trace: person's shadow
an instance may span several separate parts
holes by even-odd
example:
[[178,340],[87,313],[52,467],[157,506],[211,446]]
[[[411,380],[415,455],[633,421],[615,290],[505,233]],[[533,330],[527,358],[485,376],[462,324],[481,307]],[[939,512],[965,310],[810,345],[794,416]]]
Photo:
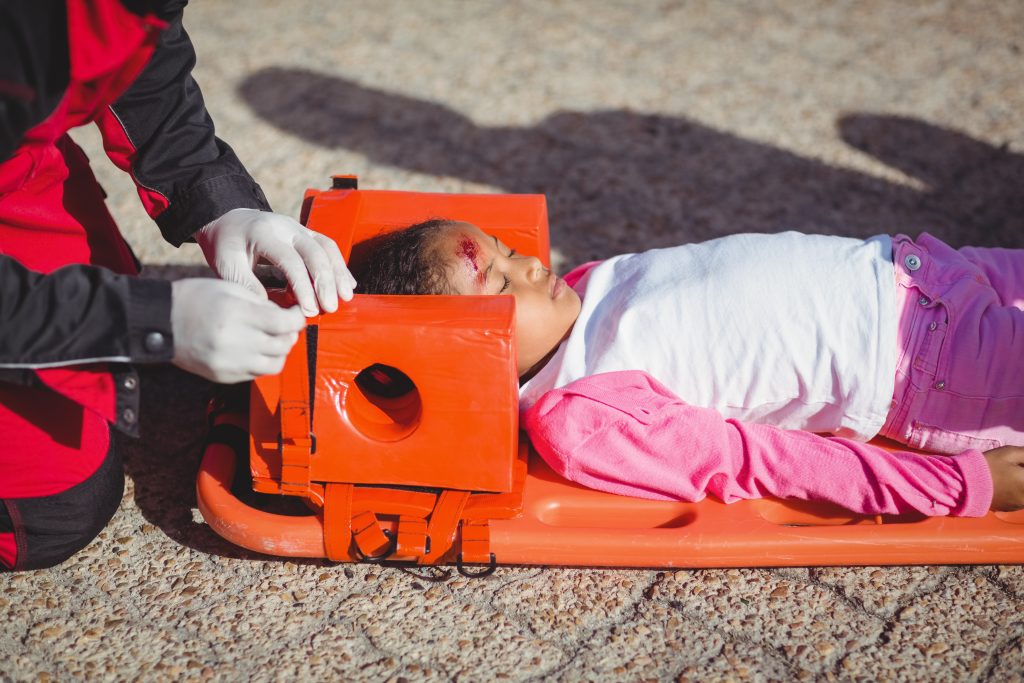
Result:
[[546,193],[549,203],[552,242],[571,264],[616,253],[702,240],[737,232],[776,232],[789,229],[864,237],[880,233],[931,233],[955,245],[1024,247],[1024,157],[922,121],[885,115],[850,114],[837,121],[838,133],[848,145],[906,174],[912,181],[903,184],[828,164],[714,129],[689,119],[623,110],[554,113],[534,127],[485,127],[443,105],[366,87],[351,80],[298,68],[270,67],[251,74],[239,87],[240,94],[256,114],[285,132],[322,147],[356,151],[376,162],[432,175],[456,177],[508,191]]

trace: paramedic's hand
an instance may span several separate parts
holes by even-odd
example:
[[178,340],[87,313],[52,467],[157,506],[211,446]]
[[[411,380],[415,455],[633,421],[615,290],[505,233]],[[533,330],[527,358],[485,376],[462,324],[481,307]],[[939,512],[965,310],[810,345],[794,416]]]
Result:
[[989,467],[993,482],[993,499],[990,509],[998,511],[1012,511],[1024,508],[1024,447],[1005,446],[984,452]]
[[286,357],[307,322],[297,306],[285,309],[236,283],[210,278],[194,278],[172,282],[171,320],[175,350],[172,362],[183,369],[218,383],[234,383],[251,380],[258,376],[280,373]]
[[348,301],[352,298],[355,281],[346,266],[336,243],[328,237],[308,229],[287,216],[253,209],[240,208],[230,211],[198,231],[195,236],[209,264],[221,279],[239,283],[265,299],[266,291],[252,271],[260,259],[265,259],[282,271],[307,318],[322,311],[330,312],[337,310],[338,298]]

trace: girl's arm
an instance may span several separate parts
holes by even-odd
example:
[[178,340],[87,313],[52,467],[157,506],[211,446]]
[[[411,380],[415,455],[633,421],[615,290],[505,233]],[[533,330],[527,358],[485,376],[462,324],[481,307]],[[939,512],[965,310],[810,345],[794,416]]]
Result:
[[724,419],[717,411],[688,405],[649,375],[637,370],[598,374],[549,392],[522,415],[522,422],[535,448],[554,470],[570,480],[603,491],[652,499],[701,500],[707,492],[726,502],[768,496],[830,502],[859,513],[982,516],[988,512],[993,496],[992,479],[983,453],[972,449],[954,457],[888,451],[870,444]]

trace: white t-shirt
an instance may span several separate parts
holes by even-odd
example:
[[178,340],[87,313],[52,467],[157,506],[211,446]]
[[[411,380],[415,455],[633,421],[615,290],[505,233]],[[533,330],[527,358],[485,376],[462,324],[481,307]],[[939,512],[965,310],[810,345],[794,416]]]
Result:
[[592,374],[621,370],[644,370],[690,404],[714,408],[727,418],[868,440],[879,432],[888,412],[894,388],[897,324],[891,239],[885,235],[865,240],[789,232],[775,235],[757,234],[734,235],[707,242],[614,257],[595,266],[574,286],[583,299],[582,310],[570,334],[544,368],[520,388],[521,406],[527,408],[546,392]]

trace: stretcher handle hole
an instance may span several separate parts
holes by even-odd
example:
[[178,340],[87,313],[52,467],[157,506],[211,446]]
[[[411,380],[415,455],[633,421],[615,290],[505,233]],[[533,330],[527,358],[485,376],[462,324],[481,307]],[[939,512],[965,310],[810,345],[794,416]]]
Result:
[[355,378],[355,390],[348,393],[345,409],[353,427],[368,438],[383,442],[392,442],[406,438],[418,428],[422,415],[422,402],[418,388],[412,379],[400,369],[383,363],[373,363],[360,371]]

